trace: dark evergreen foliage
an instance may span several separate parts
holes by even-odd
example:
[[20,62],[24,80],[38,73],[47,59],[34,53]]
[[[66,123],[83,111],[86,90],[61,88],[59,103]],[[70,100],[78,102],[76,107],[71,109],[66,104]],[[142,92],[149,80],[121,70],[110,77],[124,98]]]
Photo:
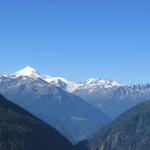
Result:
[[72,146],[73,147],[67,139],[61,135],[53,128],[48,125],[35,117],[28,112],[14,104],[5,99],[4,97],[0,95],[0,150],[72,150]]

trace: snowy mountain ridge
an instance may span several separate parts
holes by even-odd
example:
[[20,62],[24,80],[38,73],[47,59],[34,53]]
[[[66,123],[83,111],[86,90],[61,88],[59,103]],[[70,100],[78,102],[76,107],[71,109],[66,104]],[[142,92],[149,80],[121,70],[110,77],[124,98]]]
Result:
[[16,79],[20,77],[22,78],[22,77],[27,80],[38,79],[42,80],[50,85],[53,85],[58,87],[68,92],[76,95],[80,97],[90,104],[91,104],[95,107],[101,110],[113,118],[117,116],[124,111],[133,106],[137,104],[146,100],[150,99],[150,84],[140,84],[124,85],[112,80],[106,79],[89,78],[86,81],[77,83],[72,81],[67,80],[61,77],[51,77],[53,76],[39,74],[36,70],[31,67],[28,66],[23,69],[13,74],[2,76],[0,77],[6,77]]
[[77,83],[77,82],[70,81],[64,78],[60,77],[55,77],[38,73],[39,72],[35,69],[29,66],[26,66],[26,67],[15,73],[6,75],[1,75],[1,77],[4,76],[4,77],[15,78],[21,77],[35,79],[35,78],[39,78],[52,85],[57,86],[71,93],[77,93],[80,91],[82,91],[90,93],[100,92],[102,95],[106,94],[110,91],[119,89],[120,88],[122,92],[122,94],[127,95],[133,92],[139,94],[143,94],[148,89],[150,89],[150,84],[138,84],[124,85],[112,80],[108,79],[90,78],[82,82]]
[[29,111],[34,115],[47,123],[55,128],[66,137],[73,143],[76,143],[86,138],[92,134],[98,129],[103,126],[110,121],[110,118],[104,113],[86,102],[81,98],[73,94],[68,92],[65,90],[69,81],[59,77],[52,77],[44,75],[39,74],[36,70],[28,66],[23,69],[15,73],[7,75],[0,76],[0,93],[13,102]]
[[70,81],[64,78],[60,77],[55,77],[47,75],[44,75],[39,73],[33,68],[29,66],[26,66],[26,67],[15,73],[6,75],[1,75],[1,77],[4,76],[4,77],[15,78],[21,77],[28,78],[39,78],[43,80],[52,85],[54,85],[66,90],[69,92],[74,93],[75,91],[82,90],[88,90],[88,92],[101,91],[103,90],[104,92],[113,89],[124,88],[124,90],[126,90],[125,94],[128,94],[128,92],[132,92],[135,91],[140,94],[144,93],[142,92],[150,88],[150,84],[138,84],[124,85],[112,80],[108,79],[90,78],[82,82],[77,83],[77,82]]
[[[74,85],[74,89],[74,90],[79,87],[86,86],[96,86],[94,85],[104,86],[105,88],[109,87],[108,88],[112,86],[112,87],[121,85],[115,81],[109,80],[98,79],[94,78],[90,78],[88,79],[84,82],[76,83],[72,81],[67,80],[61,77],[55,77],[47,75],[43,75],[39,73],[33,68],[29,66],[26,66],[26,67],[15,73],[10,74],[6,75],[3,75],[11,78],[25,77],[32,78],[40,78],[51,84],[53,84],[59,86],[59,83],[62,82],[66,85],[66,89],[70,90],[67,86],[73,88]],[[2,74],[1,76],[3,76]]]

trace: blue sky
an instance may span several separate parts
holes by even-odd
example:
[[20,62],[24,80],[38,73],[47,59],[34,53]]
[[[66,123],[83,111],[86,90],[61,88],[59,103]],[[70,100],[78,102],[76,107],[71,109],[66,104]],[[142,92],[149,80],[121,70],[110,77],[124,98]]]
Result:
[[61,0],[1,0],[0,3],[0,70],[1,73],[15,72],[28,64],[43,73],[52,75],[61,76],[73,80],[79,81],[90,77],[109,78],[119,81],[122,83],[137,83],[150,82],[150,8],[149,10],[150,1],[142,0]]

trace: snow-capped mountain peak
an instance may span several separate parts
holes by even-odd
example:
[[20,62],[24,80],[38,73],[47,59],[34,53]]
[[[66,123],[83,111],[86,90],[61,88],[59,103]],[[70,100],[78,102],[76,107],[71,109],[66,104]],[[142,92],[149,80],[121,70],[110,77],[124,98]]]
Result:
[[90,87],[101,86],[106,88],[110,87],[114,87],[122,85],[121,84],[115,81],[114,81],[107,79],[103,80],[105,79],[89,78],[91,79],[88,79],[80,85],[86,87],[84,86],[88,87],[86,86]]
[[22,77],[26,79],[27,78],[37,79],[39,78],[45,81],[51,85],[53,85],[59,87],[63,89],[67,89],[68,86],[73,84],[74,83],[61,77],[55,77],[47,75],[39,74],[38,71],[37,71],[33,68],[29,66],[26,66],[26,67],[15,73],[6,75],[2,75],[5,77],[13,78],[17,78]]
[[23,76],[32,77],[39,77],[40,76],[38,72],[36,70],[29,66],[26,66],[26,67],[17,72],[13,74],[11,74],[11,76],[16,77],[25,77]]

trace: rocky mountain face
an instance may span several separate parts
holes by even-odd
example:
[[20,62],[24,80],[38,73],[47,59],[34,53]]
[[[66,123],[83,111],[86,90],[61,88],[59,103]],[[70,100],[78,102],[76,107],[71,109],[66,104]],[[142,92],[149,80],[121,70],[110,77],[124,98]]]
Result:
[[82,83],[75,88],[70,92],[81,97],[87,102],[98,108],[104,112],[112,118],[115,118],[122,113],[128,109],[136,105],[137,104],[149,99],[150,99],[150,84],[128,85],[122,85],[114,81],[108,80],[94,79],[90,79],[85,82]]
[[115,118],[128,109],[134,106],[139,103],[143,102],[146,100],[150,99],[150,84],[146,84],[128,85],[124,85],[111,80],[105,80],[93,78],[92,78],[83,82],[77,83],[69,81],[62,79],[64,80],[59,79],[59,82],[53,82],[55,81],[49,83],[59,87],[84,99],[85,101],[104,112],[113,119]]
[[123,114],[111,123],[103,128],[101,129],[88,140],[79,144],[78,147],[82,147],[83,149],[94,150],[145,150],[149,149],[150,145],[150,101],[147,101],[131,109]]
[[[70,82],[59,78],[53,78],[48,76],[40,75],[37,71],[30,67],[27,67],[22,70],[16,73],[7,75],[2,75],[0,78],[0,92],[6,97],[18,105],[24,108],[39,118],[51,125],[55,128],[62,134],[66,137],[73,143],[75,143],[86,138],[92,134],[98,129],[102,127],[110,121],[109,117],[102,112],[86,102],[83,99],[68,92],[62,88]],[[62,84],[61,85],[61,89],[58,85]],[[57,87],[56,85],[55,85],[57,82]]]
[[49,125],[38,119],[28,112],[11,102],[6,99],[2,96],[0,94],[0,149],[3,150],[54,150],[62,150],[62,148],[66,150],[73,150],[74,146],[63,136],[57,132],[54,128],[50,127]]

